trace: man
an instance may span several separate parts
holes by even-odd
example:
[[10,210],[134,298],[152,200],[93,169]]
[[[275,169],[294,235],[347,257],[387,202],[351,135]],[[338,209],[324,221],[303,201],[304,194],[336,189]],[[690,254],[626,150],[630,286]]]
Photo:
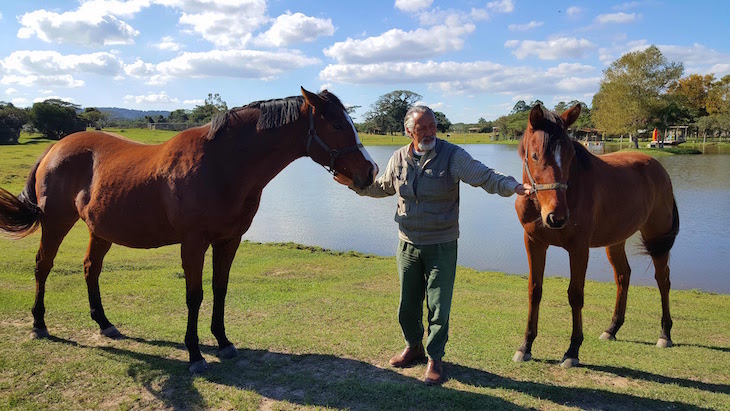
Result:
[[[459,202],[459,182],[463,181],[473,186],[482,187],[485,191],[507,197],[513,194],[530,195],[531,185],[519,183],[512,177],[496,172],[470,156],[464,149],[436,137],[437,123],[433,111],[425,106],[413,106],[406,114],[404,124],[407,135],[413,140],[410,144],[394,152],[384,173],[370,186],[361,190],[354,188],[350,179],[340,174],[335,179],[363,196],[384,197],[397,194],[399,198],[395,219],[399,224],[399,242],[397,254],[397,266],[401,286],[398,317],[407,345],[404,351],[389,360],[393,367],[406,367],[429,356],[424,380],[427,385],[440,385],[445,379],[442,360],[448,336],[449,317],[456,270]],[[428,334],[425,349],[422,342],[424,329],[422,321],[424,296],[428,310]]]

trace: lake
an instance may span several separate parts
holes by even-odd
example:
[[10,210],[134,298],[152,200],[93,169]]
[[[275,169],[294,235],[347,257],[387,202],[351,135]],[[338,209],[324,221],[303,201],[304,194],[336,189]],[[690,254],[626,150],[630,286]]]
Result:
[[[380,199],[361,197],[338,183],[320,166],[308,158],[302,158],[291,164],[264,189],[259,211],[243,239],[258,242],[293,242],[341,251],[351,250],[385,256],[394,256],[397,244],[397,225],[393,219],[396,207],[396,196]],[[658,158],[671,176],[680,216],[680,231],[671,254],[670,264],[672,289],[693,289],[730,294],[730,237],[727,230],[730,225],[730,155],[706,154],[702,155],[678,155]],[[458,264],[480,270],[526,275],[529,271],[523,241],[523,231],[514,209],[515,197],[503,198],[462,183],[461,187],[460,234]],[[475,158],[494,169],[521,179],[522,165],[514,146],[491,144],[462,146]],[[641,255],[637,233],[627,243],[627,253],[632,270],[631,284],[656,286],[650,257]],[[587,279],[613,283],[613,272],[603,248],[591,249]],[[561,248],[549,247],[545,272],[547,276],[569,277],[568,253]],[[396,147],[392,146],[370,146],[366,149],[383,170]]]

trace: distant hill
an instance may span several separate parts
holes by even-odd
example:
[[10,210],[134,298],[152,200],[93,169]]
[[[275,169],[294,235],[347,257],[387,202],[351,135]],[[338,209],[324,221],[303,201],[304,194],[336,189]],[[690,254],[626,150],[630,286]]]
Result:
[[146,116],[156,116],[161,115],[165,117],[169,117],[170,111],[159,111],[149,110],[145,111],[113,107],[97,107],[98,110],[102,112],[107,113],[110,119],[136,120],[137,119],[143,118]]

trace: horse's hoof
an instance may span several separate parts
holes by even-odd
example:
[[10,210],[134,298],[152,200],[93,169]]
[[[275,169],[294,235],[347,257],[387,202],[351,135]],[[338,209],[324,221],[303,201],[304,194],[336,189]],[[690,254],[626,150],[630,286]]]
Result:
[[615,336],[610,334],[606,332],[603,332],[601,336],[600,335],[599,340],[604,341],[614,341],[616,340]]
[[521,351],[517,351],[514,355],[512,360],[517,363],[524,362],[531,360],[531,353],[524,353]]
[[41,329],[37,328],[33,328],[33,329],[30,334],[30,338],[33,339],[39,339],[51,337],[46,327]]
[[121,337],[122,335],[115,326],[111,326],[101,331],[100,333],[105,336],[109,338],[115,339]]
[[668,348],[673,346],[673,345],[672,341],[664,338],[660,338],[657,343],[656,346],[660,348]]
[[209,366],[205,359],[200,360],[193,363],[189,366],[189,371],[194,374],[200,374],[205,372],[208,370]]
[[217,356],[222,359],[230,359],[236,357],[238,354],[238,352],[234,345],[230,345],[222,349],[218,350]]
[[577,358],[572,358],[564,357],[562,363],[561,361],[560,367],[565,368],[571,368],[579,365],[579,359]]

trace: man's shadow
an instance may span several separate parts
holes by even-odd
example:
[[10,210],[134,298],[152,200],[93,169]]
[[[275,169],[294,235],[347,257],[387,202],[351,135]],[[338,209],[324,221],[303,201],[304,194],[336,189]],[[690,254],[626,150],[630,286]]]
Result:
[[[529,409],[495,396],[444,387],[428,387],[419,379],[403,375],[391,369],[380,368],[366,362],[322,354],[289,354],[258,350],[240,349],[237,358],[212,363],[210,369],[202,375],[190,375],[187,362],[110,346],[88,347],[73,341],[51,336],[50,340],[79,347],[102,350],[110,355],[133,359],[127,373],[165,406],[177,410],[208,406],[194,384],[195,378],[202,378],[215,383],[244,390],[251,390],[268,399],[307,406],[330,407],[356,410],[393,409],[524,410]],[[554,403],[585,409],[671,409],[705,410],[694,405],[640,397],[598,389],[566,387],[542,383],[519,381],[481,370],[446,362],[447,379],[475,387],[513,391]],[[675,378],[667,378],[625,368],[587,366],[591,369],[654,382],[673,384],[716,392],[729,393],[730,389],[727,385],[706,384]],[[142,344],[185,350],[184,344],[131,337],[123,337]],[[214,355],[217,347],[201,344],[201,351],[207,355]]]

